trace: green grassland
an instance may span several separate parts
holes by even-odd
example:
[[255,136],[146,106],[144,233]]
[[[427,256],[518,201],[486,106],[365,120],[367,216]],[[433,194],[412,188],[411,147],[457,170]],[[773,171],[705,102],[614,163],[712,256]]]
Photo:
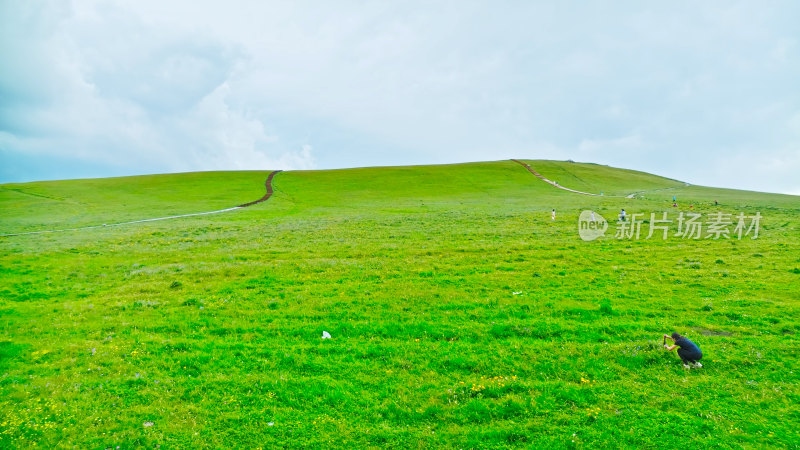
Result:
[[[93,448],[345,447],[548,448],[596,447],[677,448],[800,447],[797,337],[800,332],[800,203],[799,197],[700,187],[648,174],[591,164],[526,160],[541,174],[567,187],[606,195],[593,197],[558,190],[511,161],[454,165],[281,172],[274,179],[275,194],[267,202],[222,214],[45,234],[0,237],[0,447]],[[262,197],[266,172],[222,172],[0,185],[0,234],[95,225],[221,209]],[[687,212],[762,215],[758,239],[646,239],[646,226],[640,239],[614,239],[615,217],[620,208],[643,215]],[[684,333],[704,349],[704,368],[685,371],[676,354],[662,350],[662,333]],[[611,221],[606,237],[586,243],[578,236],[578,216],[586,208]],[[320,340],[323,329],[334,337]]]
[[74,180],[17,184],[5,184],[0,186],[0,209],[3,213],[1,234],[19,231],[25,232],[96,225],[107,223],[122,222],[228,208],[257,199],[264,194],[265,173],[260,171],[238,172],[233,176],[228,172],[209,172],[99,179]]

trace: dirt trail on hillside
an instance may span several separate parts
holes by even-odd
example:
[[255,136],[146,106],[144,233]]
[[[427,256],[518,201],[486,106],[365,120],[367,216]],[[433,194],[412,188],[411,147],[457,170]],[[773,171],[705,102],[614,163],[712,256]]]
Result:
[[219,210],[186,214],[162,217],[115,223],[89,226],[63,229],[47,230],[29,232],[5,234],[0,234],[0,237],[6,237],[50,233],[71,231],[84,230],[141,223],[181,218],[222,213],[236,210],[251,206],[268,200],[274,192],[272,185],[273,177],[282,170],[277,170],[270,173],[265,182],[266,194],[260,199],[234,207]]
[[544,181],[560,189],[580,194],[594,196],[601,196],[617,198],[635,199],[637,195],[654,192],[673,190],[691,186],[689,183],[683,182],[685,186],[676,186],[646,190],[639,191],[626,195],[608,195],[596,194],[579,191],[564,187],[553,181],[546,178],[536,171],[529,165],[521,161],[512,158],[511,160],[521,165],[534,175]]
[[238,208],[242,208],[254,205],[263,202],[267,200],[271,197],[273,193],[272,180],[277,173],[281,172],[281,170],[277,170],[270,173],[265,182],[266,194],[261,198],[257,200],[247,203],[238,206]]
[[575,193],[586,195],[595,196],[600,196],[600,194],[589,193],[575,190],[567,188],[558,184],[558,183],[548,179],[543,176],[536,171],[529,165],[521,161],[514,159],[511,160],[521,165],[534,175],[544,181],[560,189]]

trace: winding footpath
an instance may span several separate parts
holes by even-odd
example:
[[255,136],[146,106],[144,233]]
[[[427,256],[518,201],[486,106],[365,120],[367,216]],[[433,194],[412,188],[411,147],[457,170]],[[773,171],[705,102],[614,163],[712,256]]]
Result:
[[[564,187],[553,181],[546,178],[536,171],[529,165],[521,161],[512,158],[511,160],[523,166],[531,173],[542,180],[560,189],[584,195],[597,196],[604,196],[601,194],[596,194],[579,191]],[[634,199],[638,195],[646,193],[672,190],[690,186],[690,183],[684,183],[684,186],[677,186],[647,190],[639,191],[626,195],[606,195],[605,197]]]
[[266,194],[261,198],[257,200],[247,203],[238,206],[232,209],[248,207],[268,200],[272,196],[273,192],[272,181],[275,175],[282,170],[277,170],[270,173],[265,182]]
[[0,234],[0,237],[5,237],[40,234],[92,229],[141,223],[190,217],[217,214],[236,210],[251,206],[268,200],[272,195],[274,191],[272,185],[273,177],[282,170],[277,170],[270,173],[265,182],[266,194],[260,199],[234,207],[219,210],[178,215],[154,218],[131,221],[108,224],[81,227],[39,231],[19,233],[4,234]]
[[575,190],[564,187],[553,181],[546,178],[537,172],[528,164],[518,160],[512,158],[512,161],[516,162],[524,167],[531,173],[542,180],[560,189],[575,193],[586,195],[595,196],[600,196],[600,194],[589,193]]

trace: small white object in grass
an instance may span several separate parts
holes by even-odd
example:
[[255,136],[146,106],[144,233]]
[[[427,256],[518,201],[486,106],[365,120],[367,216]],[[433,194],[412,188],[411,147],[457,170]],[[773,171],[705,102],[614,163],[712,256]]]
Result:
[[513,295],[519,295],[523,292],[513,292]]
[[270,422],[269,421],[268,426],[273,426],[274,424],[274,422]]
[[154,425],[154,423],[149,421],[147,421],[143,423],[143,426],[146,427],[150,427]]
[[331,336],[327,331],[323,331],[322,334],[322,339],[330,339],[331,337]]

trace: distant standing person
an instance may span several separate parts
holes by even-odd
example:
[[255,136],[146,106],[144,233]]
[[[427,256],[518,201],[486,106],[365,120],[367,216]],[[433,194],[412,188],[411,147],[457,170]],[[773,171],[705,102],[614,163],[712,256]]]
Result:
[[676,332],[675,332],[670,336],[665,333],[663,338],[672,340],[675,343],[669,347],[665,342],[664,346],[667,351],[673,351],[677,346],[678,350],[677,352],[683,363],[685,369],[690,369],[690,364],[695,368],[701,368],[702,364],[698,362],[702,357],[702,353],[699,347],[694,343],[692,341]]
[[673,196],[673,203],[677,202],[676,201],[676,196]]
[[621,221],[625,221],[626,219],[626,213],[624,209],[625,208],[621,209],[620,218]]
[[554,221],[556,217],[556,213],[555,209],[552,209],[552,220]]
[[714,203],[715,204],[713,205],[718,206],[718,202],[715,198]]

